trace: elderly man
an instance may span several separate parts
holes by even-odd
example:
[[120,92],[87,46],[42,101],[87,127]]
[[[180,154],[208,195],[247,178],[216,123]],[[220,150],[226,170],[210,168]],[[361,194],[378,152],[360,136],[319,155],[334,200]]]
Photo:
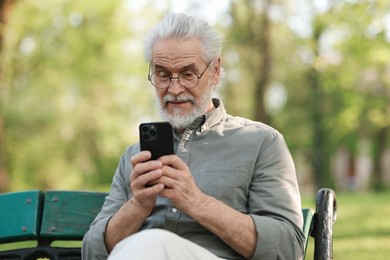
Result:
[[163,119],[170,122],[174,128],[174,138],[175,154],[163,156],[151,161],[151,152],[141,151],[138,143],[128,147],[123,155],[113,178],[110,192],[101,210],[83,240],[82,254],[84,259],[200,259],[302,259],[304,238],[302,231],[303,222],[301,213],[300,196],[293,161],[283,138],[276,130],[264,124],[227,114],[221,101],[212,97],[221,77],[221,38],[204,20],[183,14],[170,13],[152,29],[145,41],[145,56],[150,65],[148,78],[154,87],[157,106]]

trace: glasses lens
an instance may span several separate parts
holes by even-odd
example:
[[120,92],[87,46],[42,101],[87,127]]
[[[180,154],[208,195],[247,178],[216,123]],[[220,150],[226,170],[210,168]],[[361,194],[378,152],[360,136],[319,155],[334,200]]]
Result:
[[179,76],[179,80],[181,85],[187,88],[193,88],[198,85],[199,79],[197,75],[192,71],[182,71]]
[[152,85],[156,87],[157,88],[167,88],[169,85],[171,80],[169,75],[163,72],[154,72],[151,76],[151,81]]

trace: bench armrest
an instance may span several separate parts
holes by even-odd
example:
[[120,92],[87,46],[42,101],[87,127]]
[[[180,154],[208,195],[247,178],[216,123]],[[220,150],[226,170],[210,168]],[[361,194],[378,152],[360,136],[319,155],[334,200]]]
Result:
[[337,217],[337,208],[336,195],[334,191],[330,189],[326,188],[322,188],[317,192],[316,203],[316,212],[314,216],[313,226],[312,230],[311,235],[315,239],[314,252],[314,260],[328,260],[333,259],[333,226],[336,221]]

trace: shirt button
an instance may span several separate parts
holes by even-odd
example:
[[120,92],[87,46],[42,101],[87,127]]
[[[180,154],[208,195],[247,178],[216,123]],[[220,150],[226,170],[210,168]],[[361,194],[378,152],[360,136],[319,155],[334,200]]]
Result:
[[177,213],[178,210],[176,208],[172,208],[172,212],[175,213]]

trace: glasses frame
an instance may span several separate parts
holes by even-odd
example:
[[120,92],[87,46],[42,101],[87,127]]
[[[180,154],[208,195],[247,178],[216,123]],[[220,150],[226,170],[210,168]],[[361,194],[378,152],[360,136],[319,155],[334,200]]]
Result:
[[170,87],[172,80],[173,79],[177,79],[179,84],[183,87],[190,89],[194,88],[198,86],[200,80],[206,71],[209,67],[213,60],[211,60],[207,65],[204,70],[199,74],[201,75],[196,75],[196,73],[194,73],[198,79],[198,80],[197,84],[191,87],[187,87],[183,85],[182,84],[180,81],[180,75],[185,71],[180,72],[178,76],[174,77],[172,76],[168,76],[170,80],[169,79],[169,84],[165,87],[159,87],[153,84],[151,76],[156,72],[151,73],[153,74],[150,73],[151,63],[149,63],[148,76],[148,80],[152,85],[153,86],[158,89],[166,89]]

